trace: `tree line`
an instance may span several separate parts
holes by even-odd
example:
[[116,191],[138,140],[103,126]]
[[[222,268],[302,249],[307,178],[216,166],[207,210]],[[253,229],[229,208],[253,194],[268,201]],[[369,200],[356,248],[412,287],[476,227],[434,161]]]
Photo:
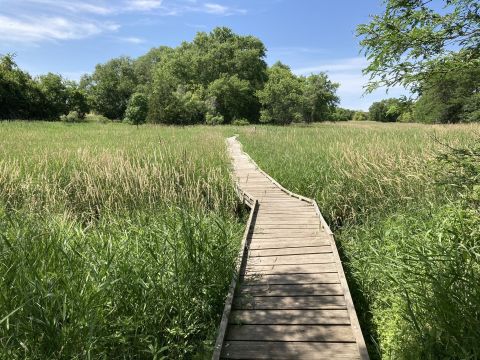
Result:
[[289,67],[279,62],[270,67],[265,62],[266,47],[258,38],[251,36],[241,36],[224,27],[219,27],[209,33],[199,32],[191,42],[184,42],[176,48],[162,46],[151,50],[138,58],[120,57],[96,66],[92,74],[84,75],[78,84],[52,73],[34,78],[17,67],[11,55],[1,57],[0,79],[1,91],[0,116],[4,118],[33,119],[56,119],[73,111],[81,118],[90,110],[111,119],[123,120],[136,124],[144,122],[174,124],[264,123],[287,124],[295,121],[308,122],[339,119],[338,108],[339,99],[336,94],[339,84],[332,82],[325,73],[315,74],[308,76],[295,76]]
[[[358,26],[358,34],[364,38],[361,43],[372,60],[365,73],[373,76],[366,90],[372,90],[380,86],[404,85],[410,87],[417,100],[392,98],[373,103],[368,112],[339,108],[338,84],[331,81],[325,73],[300,76],[294,74],[289,67],[279,62],[269,67],[265,61],[266,47],[257,37],[241,36],[224,27],[215,28],[211,33],[199,32],[191,42],[184,42],[176,48],[162,46],[154,48],[140,58],[119,57],[96,66],[94,72],[83,76],[79,83],[67,80],[56,74],[51,73],[36,77],[31,76],[16,65],[12,55],[0,56],[0,119],[38,119],[74,121],[82,120],[87,112],[93,112],[113,120],[122,120],[135,124],[146,122],[170,124],[230,124],[263,123],[286,124],[293,122],[368,120],[390,122],[450,123],[480,121],[480,64],[477,57],[472,59],[475,48],[468,48],[433,61],[412,67],[411,63],[396,63],[397,57],[385,57],[386,52],[392,52],[395,44],[405,46],[413,43],[406,29],[416,20],[402,13],[374,19],[371,24]],[[427,16],[421,8],[416,16]],[[388,49],[376,34],[389,43]],[[438,22],[437,17],[433,17],[430,22]],[[467,49],[471,58],[465,58]],[[441,46],[434,42],[431,46]]]
[[26,72],[20,69],[15,63],[12,55],[0,56],[0,119],[56,119],[63,115],[73,111],[79,114],[84,114],[90,110],[85,91],[79,87],[77,83],[64,79],[60,76],[52,73],[33,78]]
[[370,120],[388,122],[405,122],[440,123],[480,122],[480,66],[469,68],[461,68],[454,72],[436,73],[418,84],[417,93],[417,98],[413,100],[406,97],[386,99],[372,104],[366,117]]

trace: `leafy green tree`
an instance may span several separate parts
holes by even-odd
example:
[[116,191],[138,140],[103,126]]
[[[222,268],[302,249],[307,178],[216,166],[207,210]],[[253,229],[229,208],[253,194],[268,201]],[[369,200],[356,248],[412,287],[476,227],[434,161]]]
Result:
[[213,103],[214,112],[222,115],[226,123],[230,123],[235,119],[249,117],[251,116],[251,108],[257,101],[248,81],[240,79],[237,75],[229,76],[223,75],[209,84],[207,91],[208,95]]
[[368,113],[363,111],[356,111],[354,114],[353,119],[351,120],[356,121],[364,121],[368,120]]
[[336,107],[334,111],[329,116],[328,120],[335,121],[349,121],[353,119],[355,112],[356,111],[348,109],[337,107]]
[[48,73],[48,74],[39,76],[37,80],[40,90],[44,94],[42,107],[45,117],[50,118],[57,118],[63,114],[67,114],[69,109],[67,104],[69,95],[64,79],[58,74]]
[[223,74],[232,76],[237,75],[239,79],[247,80],[254,90],[260,89],[263,85],[266,79],[266,72],[267,66],[265,60],[266,49],[264,45],[259,39],[252,36],[243,36],[235,34],[231,29],[224,27],[217,27],[209,33],[201,32],[197,33],[192,43],[183,43],[179,50],[190,63],[192,68],[192,73],[186,75],[187,79],[192,79],[196,83],[206,86],[217,79]]
[[84,116],[91,110],[88,103],[87,94],[85,90],[81,89],[77,83],[73,81],[66,81],[65,85],[67,93],[67,107],[69,111],[76,111],[80,116]]
[[122,57],[113,59],[104,64],[97,65],[94,72],[91,76],[82,79],[82,87],[88,91],[90,101],[93,109],[100,114],[112,119],[119,119],[123,118],[130,97],[135,91],[138,84],[132,60],[127,57]]
[[[361,37],[360,43],[370,63],[364,72],[370,75],[370,81],[366,90],[371,91],[380,86],[390,87],[400,85],[416,88],[417,85],[427,80],[431,73],[442,73],[455,72],[461,69],[478,67],[480,63],[480,8],[478,0],[442,0],[437,2],[425,0],[387,0],[384,14],[373,16],[369,24],[362,24],[357,27],[357,35]],[[439,4],[443,4],[442,10],[436,10]]]
[[463,106],[463,121],[470,122],[480,122],[480,92],[478,92],[473,95],[466,100],[464,105]]
[[191,124],[203,122],[208,108],[204,100],[205,96],[205,92],[202,86],[198,85],[193,85],[189,86],[181,84],[179,80],[166,71],[160,74],[165,69],[159,69],[153,85],[153,91],[150,97],[149,104],[148,121],[155,123],[178,124]]
[[402,113],[403,108],[400,99],[390,98],[378,102],[374,102],[369,109],[369,119],[373,121],[386,122],[396,122]]
[[136,77],[138,84],[148,86],[152,84],[154,72],[158,64],[159,64],[163,61],[167,61],[166,59],[171,56],[174,50],[172,48],[164,46],[159,46],[161,47],[153,48],[144,55],[141,56],[134,61],[134,69]]
[[328,119],[330,115],[335,109],[336,104],[340,101],[336,94],[339,84],[331,82],[325,73],[321,73],[319,74],[313,74],[305,78],[302,78],[303,82],[303,109],[304,119],[306,122],[321,121]]
[[[199,32],[192,42],[185,42],[175,49],[163,50],[160,61],[156,63],[152,78],[149,117],[149,121],[162,122],[188,121],[204,121],[207,110],[213,115],[222,115],[228,123],[236,117],[245,117],[252,121],[258,120],[260,105],[255,95],[256,91],[262,88],[266,78],[265,48],[261,41],[251,36],[242,36],[235,34],[228,28],[216,28],[210,33]],[[190,115],[184,116],[178,113],[179,102],[191,109],[195,109]],[[205,102],[207,108],[204,113],[198,116],[201,101]]]
[[456,123],[462,121],[471,121],[475,119],[475,115],[471,116],[468,114],[476,112],[474,98],[480,91],[480,66],[476,68],[459,70],[460,71],[441,74],[433,74],[421,84],[420,91],[420,96],[415,105],[414,117],[416,121],[427,123]]
[[146,96],[142,93],[134,93],[129,100],[127,108],[125,114],[124,121],[125,121],[137,126],[145,122],[148,112],[148,100]]
[[268,71],[268,80],[262,90],[257,91],[257,95],[262,106],[260,122],[271,122],[279,124],[288,124],[294,121],[299,121],[303,119],[302,114],[303,96],[302,81],[292,73],[289,67],[281,63],[277,62]]
[[6,119],[10,119],[14,118],[23,119],[41,118],[43,114],[41,104],[44,103],[44,95],[39,88],[37,83],[33,80],[29,74],[21,70],[14,61],[14,55],[8,54],[4,56],[0,56],[0,118]]

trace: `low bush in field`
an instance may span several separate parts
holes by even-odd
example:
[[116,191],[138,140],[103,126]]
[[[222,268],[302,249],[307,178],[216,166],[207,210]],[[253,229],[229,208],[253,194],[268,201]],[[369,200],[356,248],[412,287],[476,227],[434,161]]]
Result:
[[85,120],[85,115],[81,114],[76,111],[71,111],[66,115],[61,115],[60,118],[61,121],[67,123],[73,123],[84,122]]
[[133,131],[125,124],[67,127],[57,124],[12,123],[0,125],[0,132],[9,131],[0,149],[0,358],[11,359],[110,359],[143,358],[147,359],[209,357],[233,270],[243,226],[236,218],[237,200],[230,178],[223,134],[202,128],[175,129],[146,126]]
[[219,125],[224,123],[224,117],[221,115],[208,114],[210,113],[206,114],[206,118],[205,123],[208,125]]
[[85,118],[86,121],[89,122],[95,122],[104,124],[112,122],[113,121],[109,119],[102,115],[96,114],[87,114]]
[[243,119],[237,119],[233,120],[232,125],[237,126],[243,126],[250,125],[250,123],[247,119],[241,118]]

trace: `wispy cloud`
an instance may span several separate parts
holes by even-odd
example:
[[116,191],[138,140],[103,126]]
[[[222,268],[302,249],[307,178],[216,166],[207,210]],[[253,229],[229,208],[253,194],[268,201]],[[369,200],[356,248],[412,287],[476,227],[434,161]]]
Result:
[[46,40],[58,40],[79,39],[98,34],[104,31],[113,31],[117,30],[119,26],[113,23],[79,22],[63,17],[40,16],[38,17],[26,16],[18,18],[0,15],[0,39],[5,42],[29,42],[33,43]]
[[298,68],[293,70],[296,74],[301,75],[307,75],[311,73],[324,72],[329,72],[350,71],[361,72],[362,69],[366,67],[368,63],[365,58],[361,57],[352,58],[340,59],[336,61],[331,61],[327,63],[306,67]]
[[[148,13],[148,16],[178,16],[188,13],[196,12],[216,16],[227,16],[235,14],[245,14],[246,10],[232,7],[204,0],[120,0],[116,1],[98,0],[0,0],[0,38],[4,44],[12,44],[17,42],[35,44],[44,41],[55,41],[81,39],[115,31],[120,28],[119,22],[123,19],[119,16],[128,13]],[[145,40],[126,34],[121,34],[123,41],[133,44],[140,44]]]
[[93,3],[84,1],[72,1],[50,0],[26,0],[27,3],[38,4],[50,7],[50,10],[55,8],[59,9],[66,10],[73,13],[87,13],[101,15],[106,15],[111,14],[115,11],[115,7],[102,6],[97,3]]
[[132,44],[142,44],[146,42],[146,40],[138,37],[130,36],[128,37],[118,37],[118,41],[119,39],[120,41]]
[[162,7],[163,0],[127,0],[125,4],[126,5],[124,9],[124,10],[133,11],[147,11],[155,9]]
[[197,11],[202,11],[211,14],[223,15],[244,14],[246,13],[246,10],[244,9],[233,8],[215,3],[206,3],[202,6],[198,8],[197,7]]
[[[355,109],[368,110],[369,106],[374,102],[385,98],[386,89],[379,89],[371,94],[364,94],[364,87],[368,82],[368,76],[363,75],[362,70],[368,65],[368,61],[362,57],[355,57],[351,58],[330,59],[325,61],[320,61],[315,65],[294,68],[292,71],[298,75],[308,75],[312,73],[326,72],[331,80],[340,84],[337,94],[341,97],[341,106],[348,108]],[[406,90],[400,87],[389,89],[389,96],[398,96],[407,94]]]
[[268,51],[275,56],[294,55],[298,55],[299,53],[304,54],[310,55],[319,54],[327,54],[331,52],[330,50],[322,48],[313,48],[297,46],[287,46],[283,47],[269,47]]

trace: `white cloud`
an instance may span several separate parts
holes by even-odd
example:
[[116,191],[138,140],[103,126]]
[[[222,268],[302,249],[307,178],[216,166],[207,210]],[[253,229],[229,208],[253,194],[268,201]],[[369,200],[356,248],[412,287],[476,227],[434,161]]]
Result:
[[387,97],[397,97],[408,93],[405,89],[398,87],[390,89],[388,95],[385,88],[381,88],[370,94],[364,94],[364,86],[368,83],[369,77],[363,74],[362,70],[368,65],[368,61],[362,57],[357,57],[353,58],[348,58],[333,60],[328,60],[328,62],[320,62],[316,65],[297,68],[291,71],[298,75],[308,75],[312,73],[326,72],[331,80],[340,84],[340,86],[337,92],[341,100],[341,106],[347,108],[363,110],[368,110],[368,108],[374,101],[378,101]]
[[126,3],[126,10],[135,11],[147,11],[155,9],[162,7],[163,0],[128,0]]
[[131,36],[129,37],[119,37],[118,39],[123,42],[125,42],[133,44],[141,44],[146,42],[146,40],[138,37]]
[[320,64],[313,66],[295,69],[293,72],[299,75],[307,75],[311,73],[326,72],[349,71],[360,71],[368,65],[367,59],[361,57],[341,59],[340,60],[324,64]]
[[[25,44],[37,44],[43,41],[59,41],[86,38],[118,30],[121,26],[111,20],[125,13],[142,12],[151,12],[152,15],[167,16],[179,15],[190,12],[197,12],[220,16],[245,13],[245,10],[233,8],[205,0],[119,0],[115,1],[97,0],[0,0],[1,7],[0,12],[0,39],[4,45],[11,45],[18,42]],[[127,43],[136,44],[144,43],[144,39],[128,36],[121,39]]]
[[206,3],[204,6],[205,10],[207,13],[218,14],[222,14],[222,15],[228,12],[229,10],[229,8],[225,6],[218,4],[210,3]]
[[79,39],[84,38],[101,33],[105,31],[113,31],[117,30],[119,26],[113,23],[101,23],[82,21],[74,21],[65,17],[51,16],[26,16],[21,18],[17,18],[0,15],[0,39],[8,43],[19,42],[28,42],[33,43],[45,40],[56,40]]
[[24,0],[32,4],[37,4],[49,7],[52,11],[59,10],[63,11],[65,10],[69,11],[73,13],[87,13],[99,15],[107,15],[112,13],[115,11],[113,7],[108,7],[104,6],[94,3],[83,1],[73,1],[51,0]]
[[225,15],[231,15],[236,13],[245,14],[247,10],[241,9],[231,8],[226,6],[214,3],[205,3],[202,7],[198,8],[198,11],[203,11],[210,14]]

